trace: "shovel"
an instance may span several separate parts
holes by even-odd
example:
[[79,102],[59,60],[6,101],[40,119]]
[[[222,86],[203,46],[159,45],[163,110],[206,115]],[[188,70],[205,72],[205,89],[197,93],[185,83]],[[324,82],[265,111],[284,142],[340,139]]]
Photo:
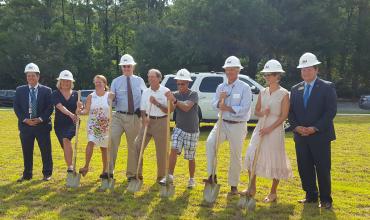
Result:
[[[79,186],[80,182],[81,174],[76,172],[76,165],[77,155],[78,137],[80,121],[79,115],[77,114],[76,126],[75,135],[75,141],[73,153],[73,172],[68,172],[67,175],[66,182],[66,186],[70,188],[76,188]],[[78,94],[78,102],[80,102],[81,96],[81,92],[79,89]]]
[[[138,160],[137,168],[136,173],[136,179],[132,179],[128,184],[127,191],[130,192],[134,193],[140,191],[141,188],[143,183],[141,179],[140,181],[139,174],[139,170],[142,159],[143,152],[144,148],[145,141],[148,127],[148,125],[145,125],[142,142],[141,145],[140,152]],[[150,116],[149,115],[151,111],[152,104],[150,104],[149,109],[147,116],[147,118],[148,122],[150,120]]]
[[[256,207],[256,201],[253,196],[248,193],[244,194],[246,195],[241,194],[240,197],[240,199],[238,203],[238,207],[242,209],[248,208],[247,209],[250,211],[254,211]],[[263,137],[261,137],[256,149],[253,162],[249,181],[248,188],[247,192],[250,192],[252,183],[256,177],[255,174],[256,165],[257,163],[260,151],[260,149],[263,139]],[[266,115],[262,120],[261,127],[264,128],[265,121],[266,119]]]
[[[222,123],[222,111],[221,111],[218,116],[217,128],[216,135],[216,140],[215,153],[213,161],[212,171],[211,178],[212,176],[212,181],[211,183],[207,182],[205,182],[205,187],[203,192],[203,196],[204,200],[208,203],[214,203],[218,196],[220,189],[220,184],[215,183],[216,179],[217,156],[217,155],[220,142],[220,135]],[[224,103],[224,99],[222,99],[221,101],[222,105]]]
[[106,172],[107,176],[103,178],[101,178],[102,183],[101,184],[100,191],[104,191],[108,189],[112,190],[114,189],[115,179],[113,179],[113,175],[111,175],[109,174],[110,168],[110,159],[111,141],[111,134],[112,116],[112,100],[109,99],[109,111],[108,118],[109,120],[108,137],[107,158],[107,168]]
[[172,197],[175,193],[175,186],[174,186],[172,181],[170,181],[168,174],[169,162],[169,158],[170,138],[170,116],[171,112],[170,105],[170,100],[167,100],[167,120],[166,143],[166,164],[165,171],[166,183],[160,187],[160,197],[164,198],[167,197]]

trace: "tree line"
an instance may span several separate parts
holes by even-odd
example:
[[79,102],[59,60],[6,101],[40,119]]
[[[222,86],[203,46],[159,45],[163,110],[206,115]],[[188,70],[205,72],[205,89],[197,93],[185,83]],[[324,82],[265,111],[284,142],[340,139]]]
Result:
[[191,72],[214,71],[222,71],[222,65],[226,57],[233,55],[240,57],[245,68],[242,73],[264,83],[259,71],[268,59],[275,58],[282,62],[286,72],[281,84],[287,88],[300,81],[300,74],[296,68],[300,55],[307,51],[315,53],[323,64],[320,67],[321,77],[336,83],[337,91],[340,97],[352,98],[370,92],[370,0],[171,0],[2,0],[0,4],[0,89],[13,89],[24,82],[24,66],[31,61],[38,64],[42,73],[41,82],[55,88],[56,78],[61,70],[68,69],[73,73],[76,79],[76,88],[92,88],[92,79],[95,74],[105,74],[110,80],[120,74],[118,64],[120,56],[125,53],[133,54],[138,64],[136,72],[145,79],[148,68],[159,68],[163,74],[173,73],[181,68],[188,68]]

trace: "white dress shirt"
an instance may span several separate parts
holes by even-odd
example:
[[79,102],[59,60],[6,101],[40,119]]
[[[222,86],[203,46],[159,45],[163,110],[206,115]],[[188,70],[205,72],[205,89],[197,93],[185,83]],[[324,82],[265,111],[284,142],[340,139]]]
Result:
[[[159,117],[167,115],[167,114],[161,111],[162,110],[150,102],[150,97],[153,96],[162,106],[167,107],[167,98],[165,95],[166,92],[170,91],[169,89],[161,85],[160,85],[159,89],[155,91],[150,87],[145,90],[144,91],[142,95],[141,100],[140,111],[144,111],[151,116]],[[151,111],[149,112],[150,105],[152,105],[151,107]]]

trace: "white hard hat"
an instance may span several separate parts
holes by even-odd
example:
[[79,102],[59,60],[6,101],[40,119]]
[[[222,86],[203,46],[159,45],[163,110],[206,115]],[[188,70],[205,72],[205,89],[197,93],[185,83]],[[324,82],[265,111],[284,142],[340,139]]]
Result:
[[267,61],[265,65],[264,64],[264,69],[260,72],[265,73],[282,73],[286,72],[282,69],[282,66],[279,61],[273,59],[268,61]]
[[298,64],[297,68],[302,68],[309,67],[317,65],[321,63],[314,54],[307,52],[302,55],[299,60],[299,66]]
[[39,68],[36,64],[32,63],[30,63],[26,65],[24,73],[25,71],[25,73],[30,72],[35,72],[40,73]]
[[177,73],[175,78],[173,79],[178,80],[193,81],[191,78],[191,74],[190,73],[187,69],[183,68],[184,69],[180,69]]
[[225,61],[225,63],[223,67],[224,69],[228,67],[240,67],[238,68],[243,69],[243,65],[242,67],[239,59],[240,58],[238,58],[235,56],[232,56],[228,57]]
[[126,54],[121,57],[119,65],[136,65],[136,62],[135,62],[133,57],[131,55],[127,54]]
[[59,80],[69,80],[74,82],[75,81],[73,77],[73,74],[68,70],[64,70],[62,71],[61,71],[58,78],[56,79]]

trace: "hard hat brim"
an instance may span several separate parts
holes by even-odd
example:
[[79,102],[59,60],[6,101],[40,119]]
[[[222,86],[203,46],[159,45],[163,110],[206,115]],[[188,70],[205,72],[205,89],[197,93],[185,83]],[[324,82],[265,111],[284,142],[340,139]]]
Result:
[[222,68],[225,69],[229,67],[236,67],[240,68],[240,70],[244,69],[244,67],[240,65],[238,66],[231,65],[231,66],[224,65]]
[[73,79],[66,78],[60,77],[56,78],[58,80],[68,80],[74,82],[76,81]]
[[304,65],[301,64],[296,67],[299,69],[309,67],[315,66],[321,64],[321,62],[319,61],[316,62],[312,64],[308,64]]
[[268,70],[262,70],[261,73],[285,73],[285,71],[283,70],[278,70],[274,71]]
[[175,80],[179,80],[190,81],[188,82],[194,81],[190,78],[191,79],[187,78],[175,77],[174,78]]
[[138,63],[134,62],[132,63],[119,63],[119,66],[126,65],[133,65],[134,66]]

